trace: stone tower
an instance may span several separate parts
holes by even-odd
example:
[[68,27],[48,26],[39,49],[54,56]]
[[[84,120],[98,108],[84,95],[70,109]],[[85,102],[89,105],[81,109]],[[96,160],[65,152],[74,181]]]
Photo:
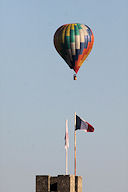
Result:
[[37,176],[36,177],[36,192],[82,192],[82,178],[81,176],[67,175],[59,175],[55,177],[52,177],[48,175],[39,175]]

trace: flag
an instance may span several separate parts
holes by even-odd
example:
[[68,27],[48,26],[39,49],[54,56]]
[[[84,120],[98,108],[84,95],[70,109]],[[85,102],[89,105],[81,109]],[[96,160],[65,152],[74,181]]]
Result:
[[89,124],[89,123],[82,119],[78,116],[76,114],[76,125],[75,130],[79,130],[77,129],[84,130],[86,132],[94,132],[94,130],[93,126]]
[[66,119],[66,126],[65,139],[65,149],[67,150],[69,147],[69,141],[68,128],[68,121]]

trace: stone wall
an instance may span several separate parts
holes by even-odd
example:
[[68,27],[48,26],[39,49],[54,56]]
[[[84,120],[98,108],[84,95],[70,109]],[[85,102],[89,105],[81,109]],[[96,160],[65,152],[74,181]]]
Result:
[[59,175],[58,178],[58,192],[75,192],[75,176],[73,175]]
[[82,177],[80,176],[76,176],[75,179],[75,191],[78,192],[82,192]]
[[50,192],[50,176],[36,176],[36,192]]
[[67,175],[59,175],[56,177],[51,177],[48,175],[44,176],[36,176],[36,192],[82,192],[82,178],[81,176]]

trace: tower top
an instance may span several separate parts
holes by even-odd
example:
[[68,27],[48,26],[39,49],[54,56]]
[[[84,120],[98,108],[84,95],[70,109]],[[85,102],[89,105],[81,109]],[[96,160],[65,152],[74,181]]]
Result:
[[37,175],[36,178],[36,192],[82,192],[82,178],[81,176],[67,175],[63,175],[53,176],[55,177],[48,175]]

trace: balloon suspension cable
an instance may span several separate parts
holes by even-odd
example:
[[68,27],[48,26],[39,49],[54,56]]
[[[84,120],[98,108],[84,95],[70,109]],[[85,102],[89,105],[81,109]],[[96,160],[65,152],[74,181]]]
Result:
[[74,74],[73,79],[76,80],[77,80],[77,78],[76,74]]

